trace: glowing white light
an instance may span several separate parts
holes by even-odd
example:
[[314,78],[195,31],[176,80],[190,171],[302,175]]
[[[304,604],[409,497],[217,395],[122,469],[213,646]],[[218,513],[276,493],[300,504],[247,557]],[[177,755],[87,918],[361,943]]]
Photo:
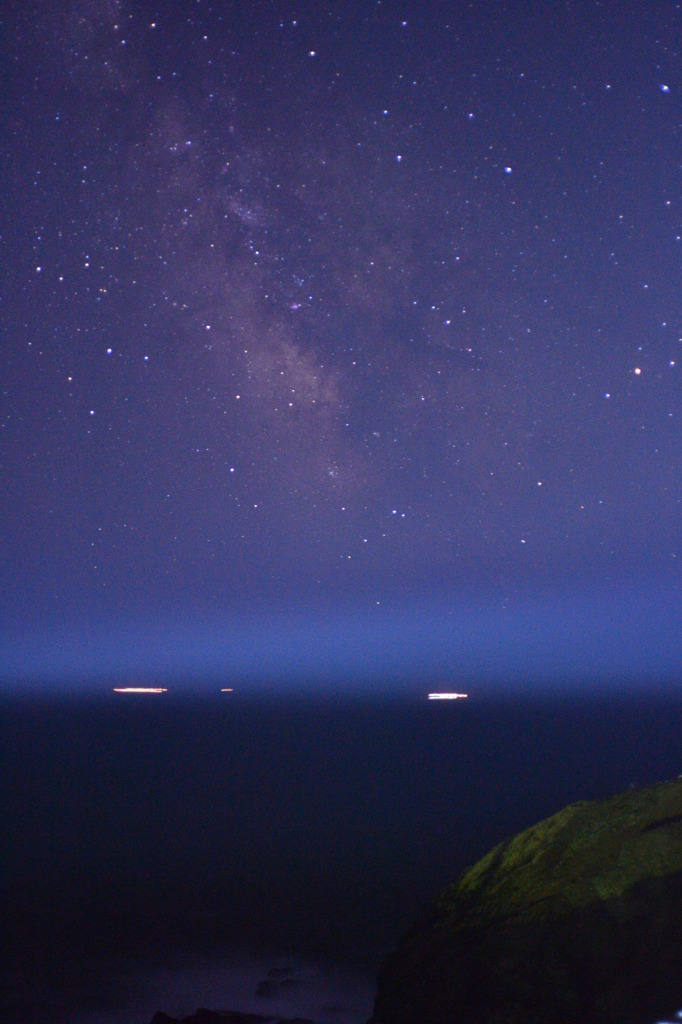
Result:
[[138,694],[143,693],[150,693],[155,694],[168,692],[166,688],[146,687],[127,687],[123,688],[114,688],[114,692],[119,693],[134,693]]
[[428,694],[428,700],[448,700],[463,699],[468,697],[468,694],[463,693],[443,692],[434,692]]

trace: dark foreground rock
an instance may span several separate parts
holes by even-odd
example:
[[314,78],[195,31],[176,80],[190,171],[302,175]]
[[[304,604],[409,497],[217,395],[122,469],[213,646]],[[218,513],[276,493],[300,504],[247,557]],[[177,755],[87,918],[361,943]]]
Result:
[[599,801],[574,804],[495,848],[442,894],[431,917],[413,929],[380,972],[373,1022],[377,1024],[651,1024],[682,1008],[682,780]]
[[179,1018],[172,1017],[160,1011],[156,1013],[152,1019],[151,1024],[314,1024],[310,1020],[299,1018],[290,1018],[286,1019],[277,1017],[231,1011],[214,1011],[206,1009],[198,1009],[193,1015]]

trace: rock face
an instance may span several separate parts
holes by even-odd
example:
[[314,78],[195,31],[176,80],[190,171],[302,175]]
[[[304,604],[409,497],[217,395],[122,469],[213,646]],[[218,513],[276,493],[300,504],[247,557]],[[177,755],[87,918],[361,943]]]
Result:
[[442,894],[431,917],[412,929],[380,972],[373,1024],[652,1024],[682,1008],[682,780],[626,793],[605,801],[576,803],[495,848]]

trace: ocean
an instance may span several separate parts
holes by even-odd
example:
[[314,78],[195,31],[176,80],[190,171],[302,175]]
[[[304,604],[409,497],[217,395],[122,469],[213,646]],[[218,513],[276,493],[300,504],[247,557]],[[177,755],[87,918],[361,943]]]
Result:
[[2,709],[2,912],[4,944],[0,1020],[12,1024],[146,1024],[157,1009],[179,1016],[201,1007],[306,1016],[323,1024],[359,1024],[371,1015],[376,966],[445,885],[499,841],[576,800],[605,797],[628,788],[673,778],[681,772],[682,701],[676,691],[562,693],[559,685],[533,695],[431,702],[422,694],[401,698],[249,692],[142,695],[4,697]]

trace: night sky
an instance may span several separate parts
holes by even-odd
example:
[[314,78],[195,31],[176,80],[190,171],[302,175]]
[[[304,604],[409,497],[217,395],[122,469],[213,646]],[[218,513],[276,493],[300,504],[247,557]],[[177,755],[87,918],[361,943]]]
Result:
[[644,687],[673,682],[682,652],[681,545],[682,4],[667,2],[337,2],[327,3],[86,0],[15,2],[3,3],[1,285],[2,637],[0,671],[4,686],[97,685],[123,680],[363,687],[466,683],[469,688],[619,682]]

